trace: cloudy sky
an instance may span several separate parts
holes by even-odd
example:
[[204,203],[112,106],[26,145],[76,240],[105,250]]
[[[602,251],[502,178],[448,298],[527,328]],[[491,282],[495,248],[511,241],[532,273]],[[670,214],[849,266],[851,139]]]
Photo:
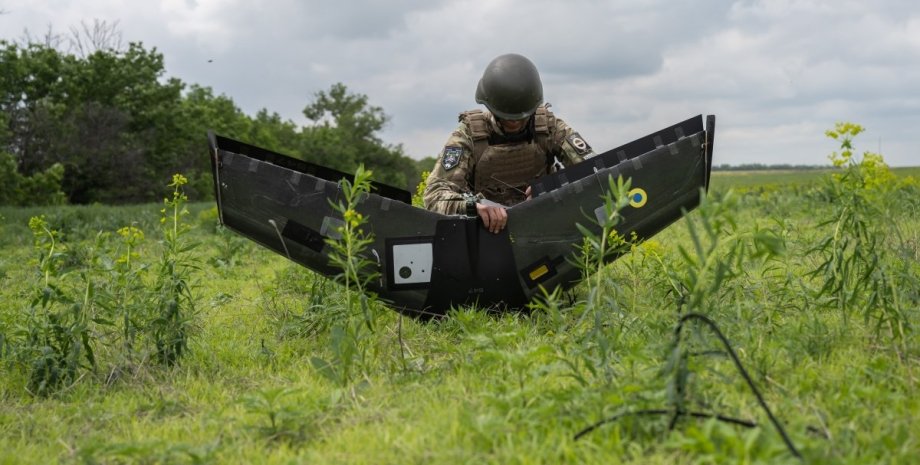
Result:
[[392,119],[381,137],[390,144],[402,143],[407,154],[415,158],[436,155],[455,124],[458,112],[477,107],[472,96],[483,69],[494,56],[513,51],[530,57],[542,72],[545,96],[557,114],[573,126],[600,152],[697,114],[717,114],[715,163],[824,164],[837,145],[822,134],[837,121],[853,121],[868,129],[856,139],[856,150],[881,151],[891,166],[920,165],[920,5],[914,0],[761,0],[564,0],[345,0],[337,2],[305,0],[147,0],[0,0],[0,39],[20,40],[26,31],[39,37],[49,29],[65,34],[71,27],[97,20],[117,22],[124,42],[138,41],[165,54],[167,74],[227,94],[248,114],[266,108],[298,123],[307,123],[301,111],[316,93],[339,81],[384,109]]

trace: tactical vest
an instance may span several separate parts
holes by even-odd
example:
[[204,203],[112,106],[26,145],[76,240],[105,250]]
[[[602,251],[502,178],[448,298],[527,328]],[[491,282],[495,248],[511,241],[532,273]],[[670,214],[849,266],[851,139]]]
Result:
[[490,115],[478,109],[462,113],[459,119],[467,123],[473,143],[472,151],[473,171],[471,178],[474,192],[483,194],[487,199],[509,206],[519,203],[525,199],[524,192],[531,181],[551,171],[554,154],[552,144],[551,130],[555,128],[554,115],[544,106],[539,106],[523,135],[504,137],[491,131]]

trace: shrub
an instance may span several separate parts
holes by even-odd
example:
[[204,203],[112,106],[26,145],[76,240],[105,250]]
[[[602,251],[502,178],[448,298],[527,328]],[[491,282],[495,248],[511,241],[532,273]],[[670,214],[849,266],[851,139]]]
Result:
[[64,167],[59,163],[55,163],[43,171],[37,172],[30,176],[25,176],[18,172],[16,160],[11,154],[0,152],[0,205],[26,206],[33,205],[60,205],[66,203],[66,197],[62,190],[62,183],[64,175]]

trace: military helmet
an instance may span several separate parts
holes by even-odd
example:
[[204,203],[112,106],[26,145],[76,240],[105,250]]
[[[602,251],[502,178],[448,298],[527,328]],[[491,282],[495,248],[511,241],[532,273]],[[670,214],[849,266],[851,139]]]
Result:
[[501,119],[512,120],[519,120],[531,116],[543,101],[543,92],[542,83],[536,66],[526,57],[516,54],[506,54],[497,57],[488,64],[478,84],[475,96],[476,102],[484,105],[492,114]]

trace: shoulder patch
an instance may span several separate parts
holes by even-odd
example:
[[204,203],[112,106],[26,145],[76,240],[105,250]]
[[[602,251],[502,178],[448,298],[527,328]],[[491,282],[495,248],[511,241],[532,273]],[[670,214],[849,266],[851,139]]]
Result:
[[569,144],[575,151],[579,155],[585,155],[591,152],[592,148],[588,144],[577,132],[574,132],[565,139]]
[[463,148],[459,146],[448,146],[443,149],[441,157],[442,166],[443,166],[445,170],[451,170],[459,164],[460,158],[463,152]]

